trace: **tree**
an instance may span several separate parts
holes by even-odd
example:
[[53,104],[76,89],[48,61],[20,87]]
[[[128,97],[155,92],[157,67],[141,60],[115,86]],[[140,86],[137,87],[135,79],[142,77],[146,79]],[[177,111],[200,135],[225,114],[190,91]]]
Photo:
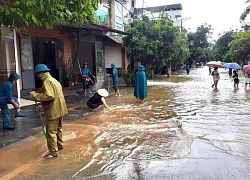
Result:
[[186,37],[181,33],[178,27],[173,26],[172,22],[169,22],[163,17],[158,20],[149,20],[149,18],[144,16],[141,20],[137,20],[133,22],[128,30],[132,34],[126,36],[123,38],[125,47],[126,47],[128,55],[132,60],[141,62],[142,64],[147,65],[154,69],[157,73],[163,67],[169,65],[173,63],[181,63],[185,61],[189,56],[189,51]]
[[191,65],[193,62],[194,61],[199,62],[203,62],[211,60],[212,56],[212,52],[211,51],[212,47],[212,43],[210,41],[212,33],[212,30],[211,25],[210,25],[205,24],[198,27],[196,32],[192,32],[187,34],[188,39],[189,47],[191,54],[190,58],[188,60]]
[[231,62],[230,59],[226,58],[224,59],[225,56],[230,49],[229,44],[233,39],[234,41],[234,36],[235,32],[232,30],[226,32],[221,36],[220,36],[218,40],[217,40],[213,49],[214,54],[214,58],[217,60],[223,61],[226,60],[229,62]]
[[97,8],[99,3],[101,3],[101,0],[59,0],[61,1],[55,0],[0,0],[0,25],[2,24],[7,27],[14,28],[20,28],[26,26],[32,25],[36,25],[41,27],[50,28],[56,23],[67,23],[80,25],[86,22],[94,22],[94,13]]
[[225,61],[232,61],[236,62],[240,64],[246,64],[250,59],[250,30],[243,32],[239,32],[235,34],[234,39],[229,44],[230,49],[229,50],[225,56],[225,58],[224,56]]
[[[244,21],[248,15],[250,11],[250,5],[248,5],[245,9],[243,13],[241,14],[240,19],[242,21]],[[250,3],[250,0],[247,0],[246,2],[247,4]]]

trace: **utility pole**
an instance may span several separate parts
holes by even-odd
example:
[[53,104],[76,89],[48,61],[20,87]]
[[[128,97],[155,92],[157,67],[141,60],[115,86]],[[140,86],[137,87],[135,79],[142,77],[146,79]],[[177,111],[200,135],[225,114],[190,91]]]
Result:
[[[131,0],[131,16],[132,22],[133,22],[136,16],[135,5],[136,7],[136,0]],[[136,52],[134,52],[134,57],[130,59],[131,66],[131,70],[135,71],[134,70],[134,65],[136,54]]]
[[135,9],[136,1],[137,0],[131,0],[131,16],[132,20],[134,20],[136,15]]
[[111,7],[112,9],[111,4],[112,6],[111,2],[112,3],[111,1],[113,0],[108,0],[108,7],[109,5],[108,12],[108,22],[109,20],[108,25],[111,29],[112,27],[112,12]]

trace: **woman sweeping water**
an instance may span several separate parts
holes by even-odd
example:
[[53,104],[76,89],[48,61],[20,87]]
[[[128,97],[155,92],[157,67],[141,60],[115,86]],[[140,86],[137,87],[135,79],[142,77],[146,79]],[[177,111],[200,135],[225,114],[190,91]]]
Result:
[[104,107],[108,108],[109,110],[113,109],[109,107],[106,102],[105,97],[108,97],[109,95],[109,94],[106,89],[100,89],[96,92],[98,93],[96,93],[90,97],[90,98],[87,102],[87,106],[93,111],[97,110],[104,105]]
[[83,90],[84,94],[90,93],[88,82],[88,81],[92,81],[91,77],[92,78],[96,78],[95,77],[91,72],[88,67],[88,64],[86,63],[83,64],[83,69],[81,69],[82,78],[83,82]]

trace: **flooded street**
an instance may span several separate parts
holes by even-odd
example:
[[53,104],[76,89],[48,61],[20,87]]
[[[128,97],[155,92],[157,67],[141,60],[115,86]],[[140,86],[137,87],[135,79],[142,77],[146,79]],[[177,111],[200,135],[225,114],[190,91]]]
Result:
[[[143,105],[136,103],[133,94],[133,88],[125,88],[121,90],[122,96],[108,98],[106,102],[114,108],[110,111],[106,110],[93,113],[88,111],[84,102],[77,105],[69,104],[69,112],[76,110],[89,114],[85,117],[71,122],[64,123],[64,132],[65,148],[57,159],[49,160],[41,160],[40,156],[46,149],[45,139],[40,136],[33,137],[33,141],[16,146],[5,147],[0,150],[1,161],[0,166],[0,171],[5,179],[83,179],[104,180],[115,179],[119,180],[146,179],[150,180],[157,179],[186,179],[220,179],[224,180],[235,179],[241,180],[250,179],[250,115],[248,111],[250,104],[250,89],[245,89],[244,78],[240,78],[239,90],[233,89],[233,83],[228,77],[227,70],[219,69],[221,76],[218,86],[218,90],[211,88],[212,82],[212,77],[208,75],[208,67],[191,69],[190,75],[186,76],[184,71],[170,78],[160,77],[149,82],[149,96]],[[21,157],[23,152],[25,157]]]
[[180,85],[182,87],[174,88],[176,96],[175,101],[181,105],[175,108],[174,109],[178,116],[182,117],[183,127],[188,134],[196,138],[200,138],[208,141],[217,148],[222,150],[231,155],[250,161],[250,155],[248,150],[250,149],[250,133],[249,135],[250,127],[250,114],[248,110],[250,105],[250,91],[249,87],[245,88],[244,79],[243,74],[240,78],[240,82],[239,89],[234,89],[232,80],[228,76],[228,70],[220,69],[221,73],[221,79],[218,85],[218,90],[211,88],[212,80],[211,76],[208,76],[208,68],[204,67],[207,70],[199,69],[191,73],[192,80]]

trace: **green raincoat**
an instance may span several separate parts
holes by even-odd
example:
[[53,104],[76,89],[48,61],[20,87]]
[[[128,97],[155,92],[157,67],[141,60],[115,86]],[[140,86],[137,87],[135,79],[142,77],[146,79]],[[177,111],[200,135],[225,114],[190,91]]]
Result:
[[134,95],[135,97],[140,99],[141,100],[142,100],[146,98],[147,98],[148,94],[147,81],[145,72],[141,69],[138,68],[138,72],[136,73],[135,86],[134,91]]
[[69,113],[68,112],[63,93],[61,84],[55,79],[51,76],[49,72],[46,72],[42,80],[43,82],[43,88],[42,86],[43,93],[36,93],[34,97],[35,100],[39,102],[42,102],[45,115],[47,120],[53,120],[64,116]]

